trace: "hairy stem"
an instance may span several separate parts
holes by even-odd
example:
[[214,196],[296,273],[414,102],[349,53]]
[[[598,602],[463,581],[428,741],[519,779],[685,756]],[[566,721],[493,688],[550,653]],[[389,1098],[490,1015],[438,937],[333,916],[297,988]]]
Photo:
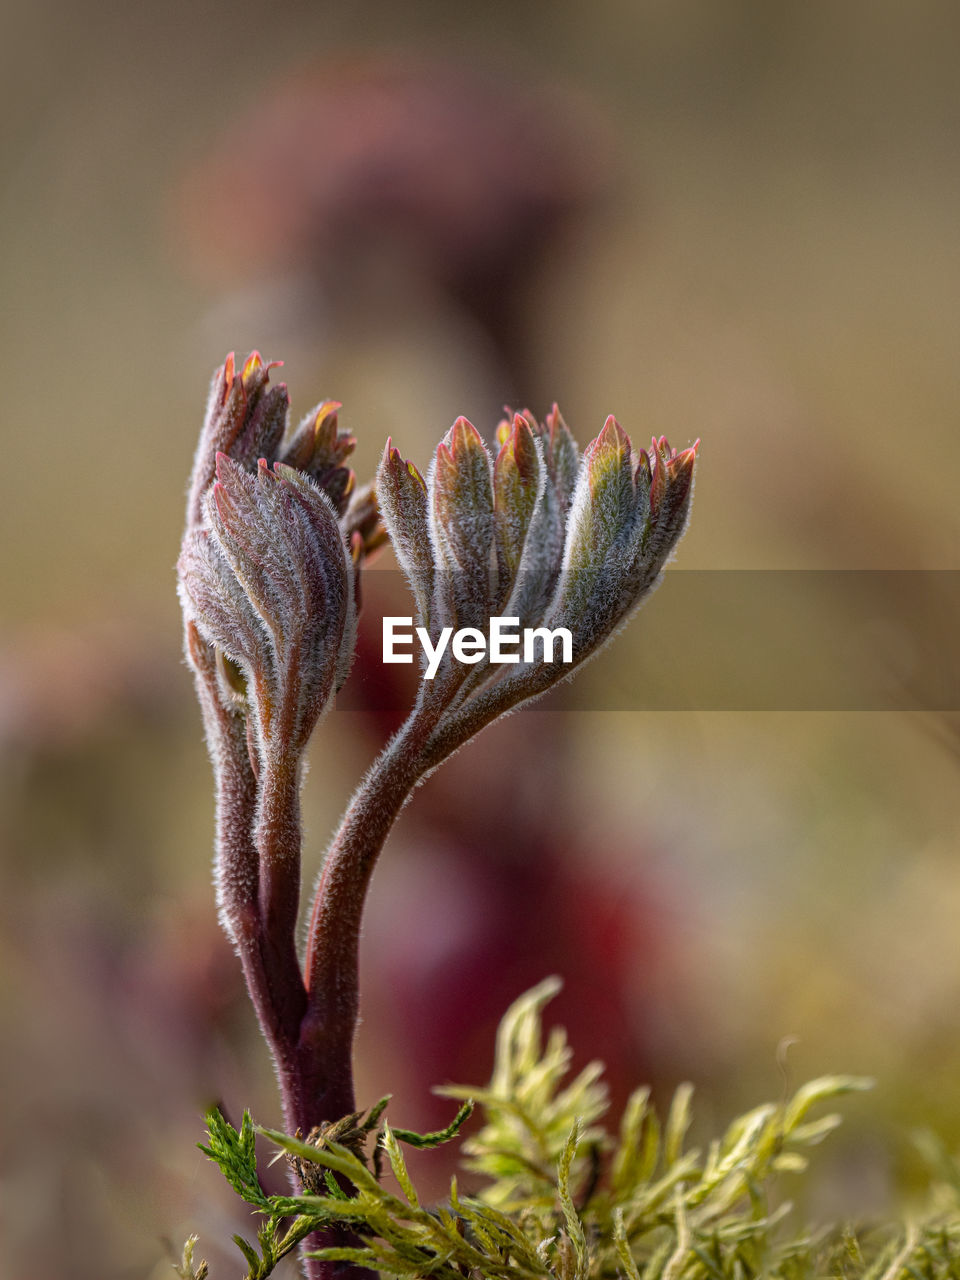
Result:
[[[307,1134],[315,1125],[335,1120],[355,1110],[352,1057],[358,1010],[358,949],[363,906],[374,865],[395,820],[422,774],[418,757],[437,719],[419,707],[374,765],[354,799],[325,858],[315,896],[309,931],[305,968],[307,976],[307,1009],[301,1023],[297,1057],[297,1077],[301,1088],[298,1127]],[[371,1280],[372,1274],[361,1268],[304,1257],[308,1280]],[[306,1247],[314,1249],[333,1244],[355,1243],[335,1229],[310,1236]]]
[[260,876],[258,894],[260,950],[264,968],[272,994],[275,1013],[285,1041],[292,1047],[298,1042],[300,1025],[306,1006],[306,994],[296,950],[296,932],[299,903],[301,827],[299,762],[287,756],[275,761],[268,758],[264,764],[260,781],[260,798],[254,835],[259,861]]
[[286,947],[276,926],[264,925],[265,913],[261,904],[263,885],[259,870],[259,853],[253,834],[257,810],[256,789],[243,738],[237,734],[238,750],[222,751],[218,770],[217,875],[224,923],[237,948],[247,989],[273,1058],[281,1094],[285,1121],[294,1127],[302,1106],[297,1047],[300,1020],[307,1001],[291,933]]
[[358,1012],[358,951],[363,906],[374,866],[396,818],[423,774],[421,755],[441,709],[436,704],[428,708],[421,703],[375,763],[355,797],[326,856],[316,890],[309,930],[305,969],[309,1004],[301,1026],[300,1049],[314,1074],[315,1104],[323,1119],[333,1119],[354,1109],[352,1078],[352,1051]]
[[306,993],[295,950],[295,934],[299,889],[300,828],[298,771],[294,768],[265,768],[260,801],[244,717],[225,708],[218,693],[215,653],[202,639],[193,624],[187,624],[187,648],[193,662],[217,786],[216,805],[216,879],[222,923],[237,948],[248,992],[275,1064],[286,1124],[294,1130],[304,1107],[298,1055],[299,1026],[306,1006]]
[[[299,769],[269,763],[262,769],[260,799],[242,719],[225,711],[215,697],[203,697],[209,740],[217,754],[217,873],[223,920],[236,945],[247,989],[274,1062],[287,1131],[309,1133],[315,1109],[314,1068],[299,1050],[299,1029],[306,1006],[306,992],[295,949],[300,870],[300,826]],[[313,1280],[371,1280],[371,1274],[363,1269],[304,1257],[305,1275]],[[358,1243],[337,1228],[312,1234],[302,1247],[311,1249]],[[352,1110],[352,1102],[329,1116],[334,1119]],[[302,1189],[292,1172],[295,1193]]]

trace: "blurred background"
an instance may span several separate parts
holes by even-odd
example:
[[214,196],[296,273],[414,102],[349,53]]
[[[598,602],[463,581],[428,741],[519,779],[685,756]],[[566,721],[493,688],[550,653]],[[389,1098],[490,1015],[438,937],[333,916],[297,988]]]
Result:
[[[504,401],[544,414],[555,398],[582,445],[613,411],[639,444],[662,432],[679,448],[703,437],[693,521],[650,619],[684,571],[891,570],[958,570],[960,12],[945,0],[846,0],[841,4],[631,0],[453,3],[121,4],[40,0],[5,10],[0,123],[0,328],[7,369],[0,423],[11,471],[0,508],[3,601],[0,619],[0,1230],[5,1278],[101,1280],[171,1275],[166,1250],[196,1229],[215,1276],[237,1273],[229,1233],[251,1227],[195,1144],[210,1101],[278,1123],[271,1069],[215,913],[211,886],[212,786],[189,676],[182,664],[174,579],[185,484],[211,372],[231,348],[283,359],[296,416],[325,396],[343,400],[362,481],[389,435],[420,464],[457,414],[468,414],[490,439]],[[832,1216],[879,1212],[921,1176],[908,1137],[921,1124],[960,1144],[960,955],[956,721],[950,705],[852,712],[772,699],[766,709],[642,711],[630,690],[664,687],[711,652],[710,626],[681,629],[651,662],[642,614],[572,692],[492,728],[428,783],[402,818],[374,880],[363,947],[358,1100],[394,1093],[391,1116],[410,1128],[445,1122],[430,1085],[487,1079],[497,1019],[513,997],[551,971],[567,980],[554,1015],[569,1027],[580,1063],[605,1058],[615,1101],[646,1080],[662,1102],[681,1078],[697,1085],[700,1131],[821,1071],[865,1072],[879,1081],[819,1159],[814,1207]],[[380,686],[378,608],[402,606],[388,552],[368,573],[368,615],[352,695],[317,732],[305,794],[308,881],[351,789],[395,721],[402,691]],[[829,667],[844,642],[831,611],[797,610],[798,641]],[[440,1152],[418,1167],[437,1195],[451,1169]]]

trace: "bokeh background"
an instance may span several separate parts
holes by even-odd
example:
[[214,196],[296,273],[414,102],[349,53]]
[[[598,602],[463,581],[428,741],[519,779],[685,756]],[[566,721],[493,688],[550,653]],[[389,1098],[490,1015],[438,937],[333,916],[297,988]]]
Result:
[[[638,0],[454,3],[122,4],[39,0],[5,7],[0,55],[0,334],[4,356],[0,740],[3,861],[0,870],[0,1271],[13,1280],[168,1276],[167,1248],[197,1229],[215,1276],[237,1273],[229,1233],[250,1227],[195,1146],[210,1101],[278,1121],[270,1069],[212,905],[212,786],[180,640],[173,575],[187,474],[211,371],[233,347],[284,359],[296,414],[333,395],[358,438],[357,472],[371,472],[387,434],[420,462],[458,413],[490,434],[504,400],[543,413],[555,398],[583,444],[613,411],[640,442],[662,432],[679,448],[703,437],[693,521],[672,571],[958,569],[960,13],[946,0],[848,0],[835,4]],[[494,727],[430,781],[401,820],[374,881],[362,956],[364,1003],[356,1069],[363,1102],[392,1091],[394,1120],[410,1127],[444,1121],[430,1085],[487,1078],[496,1019],[514,996],[550,971],[567,979],[555,1015],[570,1028],[580,1062],[605,1057],[615,1098],[648,1079],[662,1101],[681,1078],[697,1084],[701,1130],[822,1070],[870,1073],[879,1082],[819,1160],[812,1206],[832,1215],[880,1212],[921,1178],[909,1134],[925,1124],[960,1144],[960,955],[956,721],[936,710],[647,710],[562,698]],[[308,875],[357,778],[396,719],[396,692],[379,684],[376,628],[366,633],[355,695],[317,733],[305,795]],[[588,678],[663,686],[710,651],[709,626],[649,662],[641,614]],[[369,574],[370,611],[400,601],[387,553]],[[441,1152],[419,1170],[438,1194],[449,1169]]]

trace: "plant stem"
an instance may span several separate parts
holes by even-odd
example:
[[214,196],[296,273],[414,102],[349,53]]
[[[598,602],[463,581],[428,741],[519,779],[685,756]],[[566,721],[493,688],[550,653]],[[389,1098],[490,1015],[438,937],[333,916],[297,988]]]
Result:
[[[267,758],[262,769],[254,838],[259,857],[259,880],[258,891],[259,953],[270,992],[274,1014],[283,1042],[292,1049],[298,1042],[301,1021],[306,1008],[306,993],[296,951],[296,933],[299,902],[301,829],[299,760],[284,757],[277,761]],[[285,1110],[299,1111],[285,1095]],[[296,1114],[288,1114],[287,1121],[293,1121]]]
[[[274,1062],[286,1125],[294,1133],[305,1108],[297,1049],[300,1021],[306,1006],[306,993],[295,950],[293,926],[285,930],[282,926],[284,912],[270,895],[271,877],[259,874],[258,848],[252,834],[256,817],[256,796],[237,788],[237,770],[226,763],[218,772],[220,787],[218,797],[218,871],[224,917],[237,948],[247,989]],[[299,807],[299,797],[287,794],[286,803]]]
[[439,708],[420,705],[374,764],[355,797],[326,856],[315,893],[306,954],[307,1010],[301,1025],[300,1044],[304,1074],[309,1074],[316,1119],[334,1119],[355,1109],[352,1079],[352,1051],[358,1013],[358,955],[362,910],[375,862],[397,817],[423,773],[420,755],[439,714]]
[[[295,948],[300,875],[300,824],[299,769],[285,761],[265,763],[260,774],[260,799],[246,744],[237,724],[224,715],[218,724],[221,745],[218,794],[218,874],[225,920],[237,945],[247,989],[274,1062],[287,1131],[307,1133],[319,1121],[313,1066],[299,1048],[299,1031],[308,1000]],[[310,1280],[373,1280],[370,1273],[361,1268],[303,1258],[304,1272]],[[335,1228],[309,1236],[301,1248],[319,1249],[328,1246],[360,1243],[342,1230]],[[335,1119],[353,1109],[352,1102],[332,1097],[322,1101],[326,1109],[319,1119]],[[294,1192],[302,1189],[291,1171]]]
[[[358,791],[325,858],[312,909],[305,966],[307,978],[307,1009],[300,1026],[296,1077],[300,1087],[297,1126],[305,1133],[325,1121],[333,1121],[355,1110],[352,1057],[358,1010],[358,949],[363,906],[374,865],[395,820],[422,774],[419,757],[440,712],[428,712],[419,705],[395,739],[384,750]],[[372,1274],[361,1267],[304,1257],[307,1280],[371,1280]],[[312,1250],[333,1244],[358,1243],[345,1240],[343,1231],[335,1229],[311,1236],[305,1245]]]
[[190,623],[185,637],[197,678],[197,686],[216,777],[216,880],[222,922],[237,949],[248,993],[274,1061],[287,1127],[294,1132],[304,1107],[297,1050],[300,1024],[306,1005],[306,993],[295,950],[296,919],[299,896],[300,821],[298,768],[265,766],[260,789],[243,717],[226,709],[218,693],[215,656]]

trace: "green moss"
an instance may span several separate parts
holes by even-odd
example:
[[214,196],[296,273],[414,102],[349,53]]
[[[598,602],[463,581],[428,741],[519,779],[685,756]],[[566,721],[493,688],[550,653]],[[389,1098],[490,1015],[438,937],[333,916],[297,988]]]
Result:
[[[493,1077],[485,1089],[444,1089],[449,1096],[472,1099],[484,1114],[483,1128],[462,1145],[467,1167],[484,1178],[478,1196],[462,1196],[454,1179],[446,1202],[425,1208],[406,1169],[402,1145],[430,1146],[455,1139],[471,1108],[466,1102],[448,1128],[428,1136],[391,1128],[382,1118],[385,1102],[316,1133],[307,1141],[261,1128],[318,1194],[267,1196],[259,1183],[249,1115],[237,1132],[214,1111],[205,1149],[240,1196],[263,1216],[256,1245],[235,1237],[248,1265],[247,1280],[261,1280],[314,1230],[338,1223],[349,1229],[356,1244],[322,1250],[317,1256],[360,1264],[394,1277],[430,1276],[445,1280],[629,1280],[790,1280],[942,1280],[960,1276],[960,1180],[955,1162],[940,1149],[926,1209],[909,1222],[870,1226],[803,1226],[782,1196],[782,1177],[803,1178],[810,1153],[840,1122],[836,1114],[813,1114],[846,1093],[869,1087],[869,1081],[840,1075],[814,1080],[783,1101],[761,1105],[735,1121],[703,1150],[684,1148],[691,1117],[692,1089],[681,1085],[662,1125],[642,1089],[630,1098],[615,1136],[598,1123],[608,1104],[597,1063],[566,1084],[571,1054],[562,1030],[542,1036],[542,1009],[559,987],[549,979],[517,1001],[501,1023]],[[191,1242],[177,1271],[186,1280],[200,1280],[204,1268],[193,1271]],[[399,1195],[383,1185],[383,1156],[395,1175]]]

